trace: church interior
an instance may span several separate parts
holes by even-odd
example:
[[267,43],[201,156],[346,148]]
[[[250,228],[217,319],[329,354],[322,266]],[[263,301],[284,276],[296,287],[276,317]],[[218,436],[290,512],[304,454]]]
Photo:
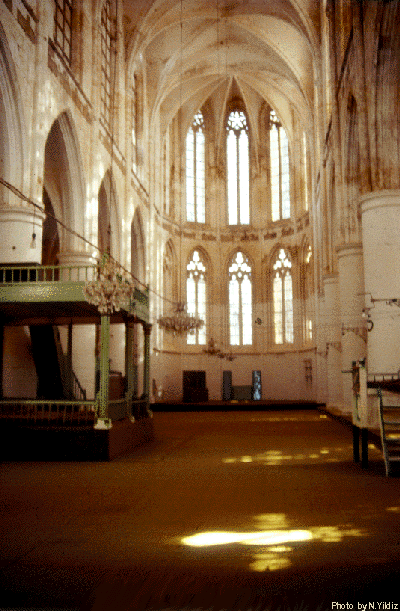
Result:
[[[349,459],[345,469],[346,486],[365,496],[368,486],[387,485],[381,493],[388,533],[399,509],[395,478],[388,479],[399,459],[400,417],[395,415],[400,387],[400,9],[399,0],[1,0],[0,9],[0,455],[7,498],[13,507],[12,482],[24,489],[23,461],[30,465],[33,479],[46,489],[45,472],[59,479],[65,468],[78,487],[78,469],[96,464],[99,469],[125,468],[134,448],[142,465],[161,449],[160,460],[179,455],[185,421],[196,453],[196,430],[227,425],[232,440],[249,435],[242,459],[261,449],[253,439],[255,421],[271,443],[284,443],[288,460],[305,460],[299,444],[322,434],[319,450],[308,450],[309,459],[341,455],[340,429],[346,437]],[[8,555],[7,568],[22,554],[23,544]],[[204,443],[223,449],[217,431]],[[280,529],[286,524],[281,508],[272,513]],[[270,456],[260,462],[277,467],[285,462]],[[333,427],[332,449],[325,437],[328,423]],[[338,475],[328,462],[327,482]],[[0,580],[15,594],[8,574]],[[303,499],[313,492],[298,483]],[[4,524],[18,537],[7,513]],[[32,605],[33,594],[19,601]]]

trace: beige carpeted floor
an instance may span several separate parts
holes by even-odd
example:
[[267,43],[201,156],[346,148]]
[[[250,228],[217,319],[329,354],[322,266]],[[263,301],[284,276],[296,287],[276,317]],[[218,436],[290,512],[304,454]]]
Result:
[[156,441],[110,463],[2,463],[0,479],[0,609],[81,609],[85,611],[120,611],[153,609],[235,611],[344,609],[372,603],[378,611],[380,603],[400,604],[398,588],[400,581],[400,478],[385,478],[381,453],[371,446],[369,468],[365,470],[353,463],[351,430],[316,410],[284,410],[248,412],[154,413]]

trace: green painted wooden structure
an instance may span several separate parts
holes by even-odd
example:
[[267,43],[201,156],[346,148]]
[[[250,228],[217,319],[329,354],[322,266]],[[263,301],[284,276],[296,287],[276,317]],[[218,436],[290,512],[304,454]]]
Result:
[[[135,288],[133,298],[121,310],[110,315],[100,315],[96,307],[86,301],[83,290],[86,282],[95,279],[99,269],[94,265],[80,266],[69,265],[65,266],[16,266],[0,267],[0,311],[1,339],[5,326],[68,325],[68,353],[65,360],[72,367],[72,326],[78,324],[100,324],[100,352],[98,356],[98,389],[94,400],[88,402],[80,396],[78,400],[22,400],[0,399],[0,417],[13,418],[18,421],[67,423],[80,421],[93,424],[94,428],[105,429],[112,427],[112,421],[127,417],[132,419],[145,417],[151,414],[149,407],[149,368],[150,348],[149,293]],[[109,354],[110,328],[113,323],[124,323],[126,331],[125,354],[126,391],[123,399],[109,401]],[[134,324],[142,324],[144,332],[144,353],[143,392],[141,397],[137,397],[137,370],[134,360]],[[73,382],[72,368],[67,375],[71,389]]]

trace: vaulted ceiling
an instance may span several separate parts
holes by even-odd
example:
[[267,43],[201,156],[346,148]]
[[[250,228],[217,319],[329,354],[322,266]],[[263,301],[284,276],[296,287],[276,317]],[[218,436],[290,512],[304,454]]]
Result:
[[131,71],[137,70],[142,61],[146,71],[147,101],[151,121],[156,117],[167,125],[182,104],[194,112],[212,95],[224,101],[234,82],[248,106],[256,99],[266,100],[289,128],[293,111],[304,123],[304,128],[311,127],[314,104],[315,87],[320,71],[320,23],[323,0],[124,0],[124,20],[127,62]]

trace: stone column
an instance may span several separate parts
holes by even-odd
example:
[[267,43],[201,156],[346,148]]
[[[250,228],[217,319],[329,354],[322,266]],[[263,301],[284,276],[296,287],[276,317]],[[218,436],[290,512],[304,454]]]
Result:
[[371,319],[374,325],[372,331],[368,335],[367,363],[368,369],[368,374],[377,373],[396,373],[400,368],[400,310],[392,299],[398,299],[400,304],[400,190],[384,190],[366,194],[361,199],[364,263],[365,291],[365,306],[370,308]]
[[62,280],[80,281],[93,280],[95,271],[96,260],[89,254],[83,251],[65,251],[58,254],[58,258],[59,264],[65,268],[62,272],[61,277]]
[[0,211],[0,263],[5,264],[40,264],[42,260],[42,226],[44,215],[40,210],[34,210],[30,208],[14,207],[16,208],[5,208]]
[[342,360],[343,408],[344,412],[351,413],[353,397],[352,382],[352,375],[344,372],[351,371],[353,361],[365,358],[366,352],[367,330],[362,314],[365,299],[364,294],[364,277],[362,244],[346,244],[337,248],[338,258],[340,305]]
[[325,307],[325,318],[324,322],[326,329],[327,371],[328,382],[327,405],[343,410],[343,395],[341,365],[341,337],[340,314],[339,285],[338,273],[324,277]]

